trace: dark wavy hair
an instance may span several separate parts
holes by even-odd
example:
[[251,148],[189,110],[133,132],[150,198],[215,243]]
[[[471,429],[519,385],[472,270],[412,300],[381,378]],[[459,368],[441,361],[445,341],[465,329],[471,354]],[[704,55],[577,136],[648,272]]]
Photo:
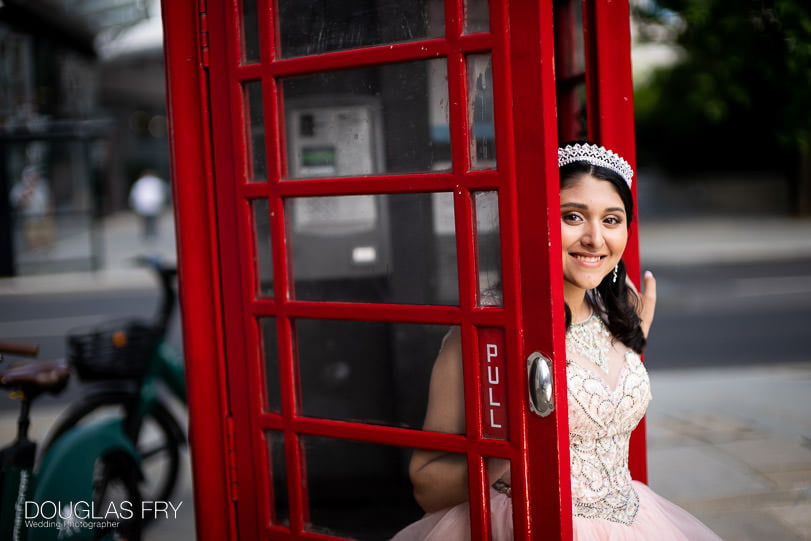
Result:
[[[609,273],[587,297],[596,313],[602,318],[613,337],[636,352],[641,354],[646,344],[646,340],[642,331],[637,310],[639,299],[636,293],[627,286],[626,279],[627,273],[624,261],[620,260],[618,265],[617,280],[613,280],[613,273]],[[633,217],[633,197],[629,186],[619,174],[611,169],[580,161],[565,165],[560,168],[560,184],[561,190],[572,185],[583,175],[590,175],[598,179],[610,182],[622,199],[627,217],[627,226],[630,227]],[[571,309],[566,305],[566,328],[571,324]]]

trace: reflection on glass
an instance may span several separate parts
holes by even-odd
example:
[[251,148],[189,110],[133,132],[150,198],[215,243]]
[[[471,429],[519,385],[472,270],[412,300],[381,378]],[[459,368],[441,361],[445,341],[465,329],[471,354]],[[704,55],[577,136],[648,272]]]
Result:
[[253,231],[255,251],[255,260],[254,264],[257,280],[257,295],[273,297],[273,269],[272,262],[269,205],[268,199],[256,199],[251,202],[253,219]]
[[585,84],[582,84],[577,87],[576,97],[575,124],[577,132],[568,140],[583,140],[587,139],[588,129],[587,89]]
[[573,13],[572,19],[572,25],[575,44],[574,49],[575,53],[574,71],[579,73],[585,71],[584,35],[583,11],[582,10],[583,3],[580,1],[571,1]]
[[[451,305],[458,304],[457,261],[452,197],[450,193],[434,194],[433,193],[305,198],[290,198],[285,203],[289,256],[292,272],[293,295],[297,300]],[[439,222],[434,208],[436,200],[450,217]]]
[[256,0],[242,0],[242,44],[243,48],[242,63],[255,63],[260,61],[259,42],[259,38]]
[[281,51],[284,58],[312,55],[367,46],[414,41],[422,39],[441,37],[444,33],[444,11],[442,2],[431,0],[413,0],[406,2],[399,0],[373,0],[361,2],[326,2],[322,0],[278,0],[278,11]]
[[266,439],[268,458],[268,469],[272,477],[271,504],[271,523],[280,525],[289,526],[289,504],[287,482],[287,471],[285,459],[285,450],[283,433],[275,431],[266,431]]
[[488,32],[490,28],[489,21],[489,4],[488,0],[465,0],[465,33],[468,34],[482,32]]
[[318,73],[311,75],[287,78],[282,81],[284,100],[288,162],[287,178],[339,177],[390,173],[426,172],[449,166],[449,148],[447,69],[445,59],[422,61]]
[[399,530],[424,515],[412,497],[412,488],[408,474],[408,464],[410,449],[367,443],[311,436],[304,436],[301,441],[305,462],[306,479],[301,481],[307,485],[310,506],[308,531],[364,540],[388,540]]
[[489,493],[490,502],[491,534],[491,539],[511,539],[513,530],[511,489],[511,479],[510,474],[511,466],[509,460],[495,457],[486,457],[485,461],[488,477],[492,481]]
[[502,306],[501,283],[501,257],[498,194],[497,190],[474,192],[474,206],[476,221],[476,241],[478,276],[479,306]]
[[586,87],[585,83],[581,82],[573,86],[566,86],[558,91],[558,119],[559,139],[562,141],[570,141],[583,140],[587,139],[588,127],[588,112]]
[[436,304],[458,305],[458,283],[454,204],[452,194],[444,192],[432,193],[432,211],[436,246],[435,250],[436,264],[436,278],[438,297]]
[[263,99],[262,94],[262,86],[260,81],[252,81],[244,84],[246,104],[246,117],[248,121],[248,146],[247,150],[249,154],[247,161],[249,167],[248,180],[253,182],[267,180]]
[[487,54],[469,55],[467,59],[468,71],[468,113],[471,132],[470,145],[470,151],[471,169],[477,170],[486,169],[494,169],[496,165],[496,156],[492,72],[491,56]]
[[555,64],[558,83],[558,112],[559,138],[563,141],[581,140],[587,138],[587,110],[586,103],[585,66],[582,1],[567,0],[555,3]]
[[429,381],[435,357],[448,327],[444,325],[401,324],[376,322],[306,319],[296,319],[295,324],[295,339],[301,390],[300,413],[306,416],[392,426],[418,428],[422,426],[427,402]]
[[266,404],[266,409],[270,412],[281,413],[281,406],[278,342],[277,338],[276,319],[272,317],[263,317],[259,319],[264,361]]
[[556,45],[555,49],[557,78],[562,79],[581,74],[585,71],[584,38],[584,31],[582,5],[581,0],[565,0],[555,3],[555,37]]

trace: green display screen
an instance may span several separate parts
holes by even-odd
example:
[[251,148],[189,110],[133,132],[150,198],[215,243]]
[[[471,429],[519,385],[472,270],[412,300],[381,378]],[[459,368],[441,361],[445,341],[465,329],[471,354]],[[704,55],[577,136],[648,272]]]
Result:
[[335,164],[336,151],[334,147],[304,147],[301,152],[301,165],[305,167],[322,166],[331,166]]

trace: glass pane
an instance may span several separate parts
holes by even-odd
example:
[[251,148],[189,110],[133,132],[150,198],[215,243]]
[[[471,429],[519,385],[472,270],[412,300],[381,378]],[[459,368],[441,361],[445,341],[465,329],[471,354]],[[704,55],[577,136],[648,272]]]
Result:
[[268,411],[277,413],[281,412],[280,378],[279,375],[279,360],[276,319],[272,317],[263,317],[259,319],[264,362],[266,402],[265,406]]
[[449,167],[450,148],[449,143],[447,69],[445,59],[432,60],[327,72],[284,79],[282,83],[287,137],[288,178],[336,177],[393,173],[425,172]]
[[242,42],[243,48],[242,63],[255,63],[260,61],[259,40],[257,9],[257,5],[256,0],[242,0]]
[[583,10],[582,12],[583,3],[580,1],[571,0],[573,15],[572,26],[574,30],[574,55],[575,53],[574,70],[577,74],[585,71],[584,33]]
[[[292,266],[293,296],[299,300],[452,305],[458,304],[457,261],[452,197],[450,193],[417,193],[411,194],[290,198],[285,203],[289,256]],[[437,199],[451,214],[447,224],[438,223],[433,208]]]
[[255,260],[254,265],[257,281],[257,295],[273,297],[273,272],[271,246],[269,203],[267,199],[256,199],[251,202],[253,218],[253,231],[255,246]]
[[479,306],[502,306],[501,283],[501,255],[498,195],[498,191],[482,191],[474,193],[474,205],[476,220],[476,240],[478,275]]
[[557,77],[562,79],[584,73],[585,69],[584,38],[584,30],[582,4],[581,0],[567,0],[555,3],[555,36],[556,46],[555,50]]
[[295,324],[295,341],[297,347],[301,392],[301,415],[328,419],[353,421],[382,425],[418,428],[422,427],[427,403],[429,382],[434,361],[448,327],[443,325],[402,324],[374,322],[308,319],[296,319]]
[[469,34],[471,33],[488,32],[490,28],[489,21],[489,4],[488,0],[465,0],[465,33]]
[[491,539],[512,539],[511,534],[513,530],[511,490],[511,465],[508,459],[492,457],[486,457],[485,462],[489,478],[491,482],[491,488],[489,492],[491,523]]
[[472,133],[470,139],[470,151],[471,169],[477,170],[486,169],[494,169],[496,165],[496,156],[493,95],[491,55],[487,54],[478,54],[467,57],[468,67],[468,90],[469,94],[468,109],[470,129]]
[[445,62],[436,62],[429,62],[427,67],[428,75],[428,117],[431,145],[431,169],[435,171],[445,171],[452,170],[449,116],[447,85],[447,66]]
[[450,193],[432,193],[432,212],[433,216],[436,265],[436,287],[442,301],[434,304],[447,304],[458,305],[458,285],[454,201]]
[[271,496],[271,520],[273,524],[289,526],[289,501],[287,483],[287,471],[285,459],[285,450],[283,433],[275,431],[267,431],[266,436],[268,459],[268,469],[272,477]]
[[[408,472],[411,450],[405,448],[311,436],[303,436],[302,444],[305,461],[306,480],[302,480],[309,493],[310,517],[309,531],[369,541],[387,540],[405,526],[420,519],[424,514],[413,498]],[[465,465],[465,457],[460,455],[458,459]]]
[[440,37],[444,34],[444,11],[442,2],[433,0],[369,0],[361,2],[327,2],[320,0],[278,0],[279,28],[282,55],[286,58],[318,54],[361,47]]
[[248,180],[252,182],[267,180],[264,116],[262,92],[262,86],[260,81],[245,82],[246,115],[249,129],[247,150]]
[[558,82],[558,113],[559,137],[561,141],[581,140],[587,138],[587,120],[583,23],[582,2],[571,0],[555,4],[555,63]]
[[588,117],[586,87],[585,83],[580,83],[573,86],[567,86],[558,91],[558,119],[559,139],[562,141],[575,141],[587,139],[588,125]]

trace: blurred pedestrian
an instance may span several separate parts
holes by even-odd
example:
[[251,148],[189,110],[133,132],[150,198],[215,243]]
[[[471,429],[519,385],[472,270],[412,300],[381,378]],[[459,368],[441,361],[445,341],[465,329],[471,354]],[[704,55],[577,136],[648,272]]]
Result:
[[151,170],[144,170],[131,188],[129,200],[131,207],[141,218],[143,228],[142,232],[144,240],[151,240],[158,238],[158,220],[167,201],[167,185],[162,179],[158,177],[156,172]]
[[23,229],[28,249],[32,251],[38,251],[48,249],[53,243],[53,225],[51,213],[51,200],[50,191],[46,179],[42,176],[40,166],[30,165],[24,168],[20,179],[13,187],[10,194],[10,199],[13,206],[22,218]]

